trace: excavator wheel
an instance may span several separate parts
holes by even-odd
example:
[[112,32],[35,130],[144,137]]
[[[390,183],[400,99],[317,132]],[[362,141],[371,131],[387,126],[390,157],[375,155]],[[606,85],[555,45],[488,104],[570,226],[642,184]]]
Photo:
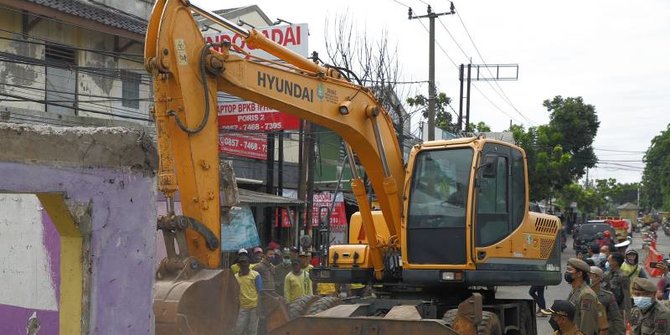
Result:
[[238,298],[239,286],[230,270],[218,270],[202,269],[195,272],[184,280],[166,279],[157,279],[154,285],[154,293],[153,306],[155,318],[157,335],[211,335],[232,334],[236,320],[239,306]]
[[502,335],[502,330],[501,325],[499,319],[495,313],[486,311],[482,311],[482,320],[477,327],[477,335]]
[[313,315],[339,305],[343,302],[340,298],[332,296],[325,296],[312,303],[310,307],[305,315]]
[[532,335],[533,326],[533,322],[535,317],[533,312],[531,308],[528,303],[522,303],[520,311],[520,335]]
[[301,297],[294,301],[290,303],[288,308],[290,321],[305,314],[309,309],[311,305],[319,299],[319,296],[311,295]]
[[444,320],[448,326],[452,327],[455,321],[458,311],[457,309],[451,309],[447,311],[446,311],[443,317],[442,318],[443,322]]

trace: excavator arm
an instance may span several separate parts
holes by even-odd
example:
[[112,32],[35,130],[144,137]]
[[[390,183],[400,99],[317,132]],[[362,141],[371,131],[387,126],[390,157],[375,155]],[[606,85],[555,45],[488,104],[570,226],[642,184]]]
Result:
[[[184,214],[199,220],[215,234],[219,234],[218,197],[218,177],[217,126],[215,118],[217,91],[222,91],[301,118],[333,130],[344,139],[357,155],[374,189],[391,236],[400,237],[401,191],[405,175],[402,154],[391,118],[367,88],[349,82],[336,70],[319,65],[277,44],[255,30],[247,31],[220,17],[183,0],[161,0],[156,3],[150,19],[145,46],[145,66],[154,76],[155,115],[159,136],[159,148],[162,162],[174,162],[173,166],[164,170],[161,165],[160,188],[167,194],[178,186],[182,200]],[[255,59],[228,45],[222,45],[221,53],[206,44],[193,16],[193,11],[246,37],[246,43],[253,48],[259,48],[283,60],[283,64]],[[364,183],[356,175],[351,186],[361,206],[366,235],[377,236],[367,204]],[[212,268],[218,264],[217,251],[206,250],[200,236],[189,236],[189,252]],[[383,256],[374,238],[370,244],[372,262],[379,278],[383,267]],[[173,169],[176,173],[176,183],[170,173]]]

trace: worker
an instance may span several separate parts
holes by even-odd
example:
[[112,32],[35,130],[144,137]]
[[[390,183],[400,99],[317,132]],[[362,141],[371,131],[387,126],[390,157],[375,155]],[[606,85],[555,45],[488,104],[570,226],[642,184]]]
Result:
[[274,249],[268,249],[263,253],[258,251],[258,249],[263,250],[260,247],[254,248],[254,255],[260,255],[260,261],[253,265],[253,270],[259,273],[262,279],[263,285],[263,291],[261,292],[260,303],[258,309],[259,320],[258,327],[258,334],[266,334],[267,319],[270,312],[266,303],[267,293],[271,295],[275,292],[276,287],[275,282],[275,266],[271,263],[271,259],[274,258]]
[[257,264],[258,263],[262,260],[263,256],[263,250],[261,247],[257,246],[258,247],[253,248],[252,256],[251,260],[253,264]]
[[635,307],[632,308],[630,322],[632,329],[631,335],[670,335],[670,327],[668,324],[670,321],[670,310],[664,304],[660,303],[654,298],[656,293],[656,285],[648,279],[637,277],[633,282],[632,286],[633,298]]
[[262,280],[258,272],[251,269],[248,255],[242,255],[238,256],[239,272],[234,275],[239,285],[239,310],[234,333],[236,335],[256,335],[257,331],[259,318],[257,310],[259,297],[259,293],[263,288]]
[[278,294],[283,295],[284,293],[284,280],[288,274],[292,271],[291,260],[291,253],[289,249],[285,248],[282,253],[280,253],[282,261],[279,265],[275,266],[275,289]]
[[[263,283],[264,290],[269,291],[275,291],[275,266],[270,262],[274,257],[274,249],[269,249],[263,254],[261,247],[254,248],[254,254],[256,255],[260,254],[258,263],[254,264],[252,268],[261,275]],[[259,248],[261,252],[256,252]]]
[[290,247],[290,256],[291,260],[298,260],[299,250],[297,247],[293,246],[294,247]]
[[292,302],[303,296],[312,295],[313,293],[311,282],[309,278],[309,274],[301,268],[300,262],[297,260],[291,260],[292,271],[286,275],[284,282],[284,297],[288,303]]
[[[604,277],[604,271],[599,267],[593,265],[590,269],[590,273],[591,287],[596,294],[600,303],[604,308],[606,315],[607,324],[606,327],[606,334],[611,335],[625,335],[625,326],[623,318],[623,314],[618,305],[615,297],[613,293],[602,288],[601,284]],[[601,330],[603,330],[603,326],[599,325]]]
[[614,252],[608,257],[609,271],[606,272],[602,284],[603,288],[613,293],[617,303],[624,316],[624,321],[627,322],[630,318],[631,299],[630,298],[630,283],[629,278],[622,273],[620,268],[624,261],[624,256],[618,252]]
[[576,310],[574,319],[579,329],[583,331],[586,335],[594,335],[598,334],[598,316],[597,305],[598,301],[595,292],[588,286],[590,269],[589,265],[585,262],[576,258],[570,258],[567,263],[566,271],[563,278],[572,286],[572,290],[567,299],[574,305]]
[[553,335],[586,335],[581,331],[580,331],[575,323],[575,306],[568,301],[562,300],[555,300],[549,311],[551,312],[551,318],[549,322],[554,330]]
[[639,266],[639,255],[636,250],[630,249],[625,254],[625,263],[621,266],[621,270],[623,274],[627,276],[632,282],[636,277],[644,278],[648,277],[646,273],[643,268]]
[[231,266],[231,271],[234,275],[235,274],[239,273],[240,269],[240,267],[238,263],[239,262],[239,258],[244,255],[249,256],[247,249],[243,248],[242,248],[238,250],[237,254],[237,258],[233,264]]
[[298,258],[301,268],[301,269],[307,273],[307,277],[309,284],[312,288],[312,292],[316,291],[316,283],[313,282],[310,277],[311,271],[314,267],[311,263],[310,265],[310,260],[309,253],[305,251],[299,253]]

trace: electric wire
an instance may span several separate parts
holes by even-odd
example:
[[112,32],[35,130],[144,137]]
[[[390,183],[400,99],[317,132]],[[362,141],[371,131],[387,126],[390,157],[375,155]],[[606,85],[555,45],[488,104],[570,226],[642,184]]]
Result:
[[[518,110],[519,109],[515,106],[502,88],[497,81],[494,81],[495,85],[497,86],[505,101],[525,120],[532,125],[537,124],[531,120]],[[456,14],[467,35],[475,50],[482,62],[486,65],[487,63],[481,53],[465,24],[458,10]],[[493,77],[492,73],[488,67],[485,67],[489,74]]]

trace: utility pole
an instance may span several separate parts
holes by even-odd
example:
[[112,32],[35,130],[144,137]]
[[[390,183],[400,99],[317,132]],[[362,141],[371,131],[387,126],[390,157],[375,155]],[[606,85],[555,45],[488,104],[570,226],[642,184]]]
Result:
[[[468,130],[470,115],[470,89],[473,81],[514,81],[518,80],[518,64],[473,64],[470,62],[467,66],[467,79],[465,73],[465,64],[460,65],[459,79],[460,83],[459,118],[457,124],[460,130]],[[461,127],[463,117],[463,100],[465,98],[466,102],[465,121],[465,125],[462,129]],[[467,83],[466,92],[467,96],[464,97],[463,90],[464,83]],[[474,69],[475,74],[471,73]]]
[[435,20],[438,16],[455,14],[455,8],[453,3],[451,1],[450,12],[438,13],[434,13],[430,5],[427,6],[427,15],[417,16],[413,15],[412,7],[408,9],[408,19],[412,19],[429,18],[429,88],[428,111],[428,140],[435,140],[435,109],[436,99],[435,76]]

